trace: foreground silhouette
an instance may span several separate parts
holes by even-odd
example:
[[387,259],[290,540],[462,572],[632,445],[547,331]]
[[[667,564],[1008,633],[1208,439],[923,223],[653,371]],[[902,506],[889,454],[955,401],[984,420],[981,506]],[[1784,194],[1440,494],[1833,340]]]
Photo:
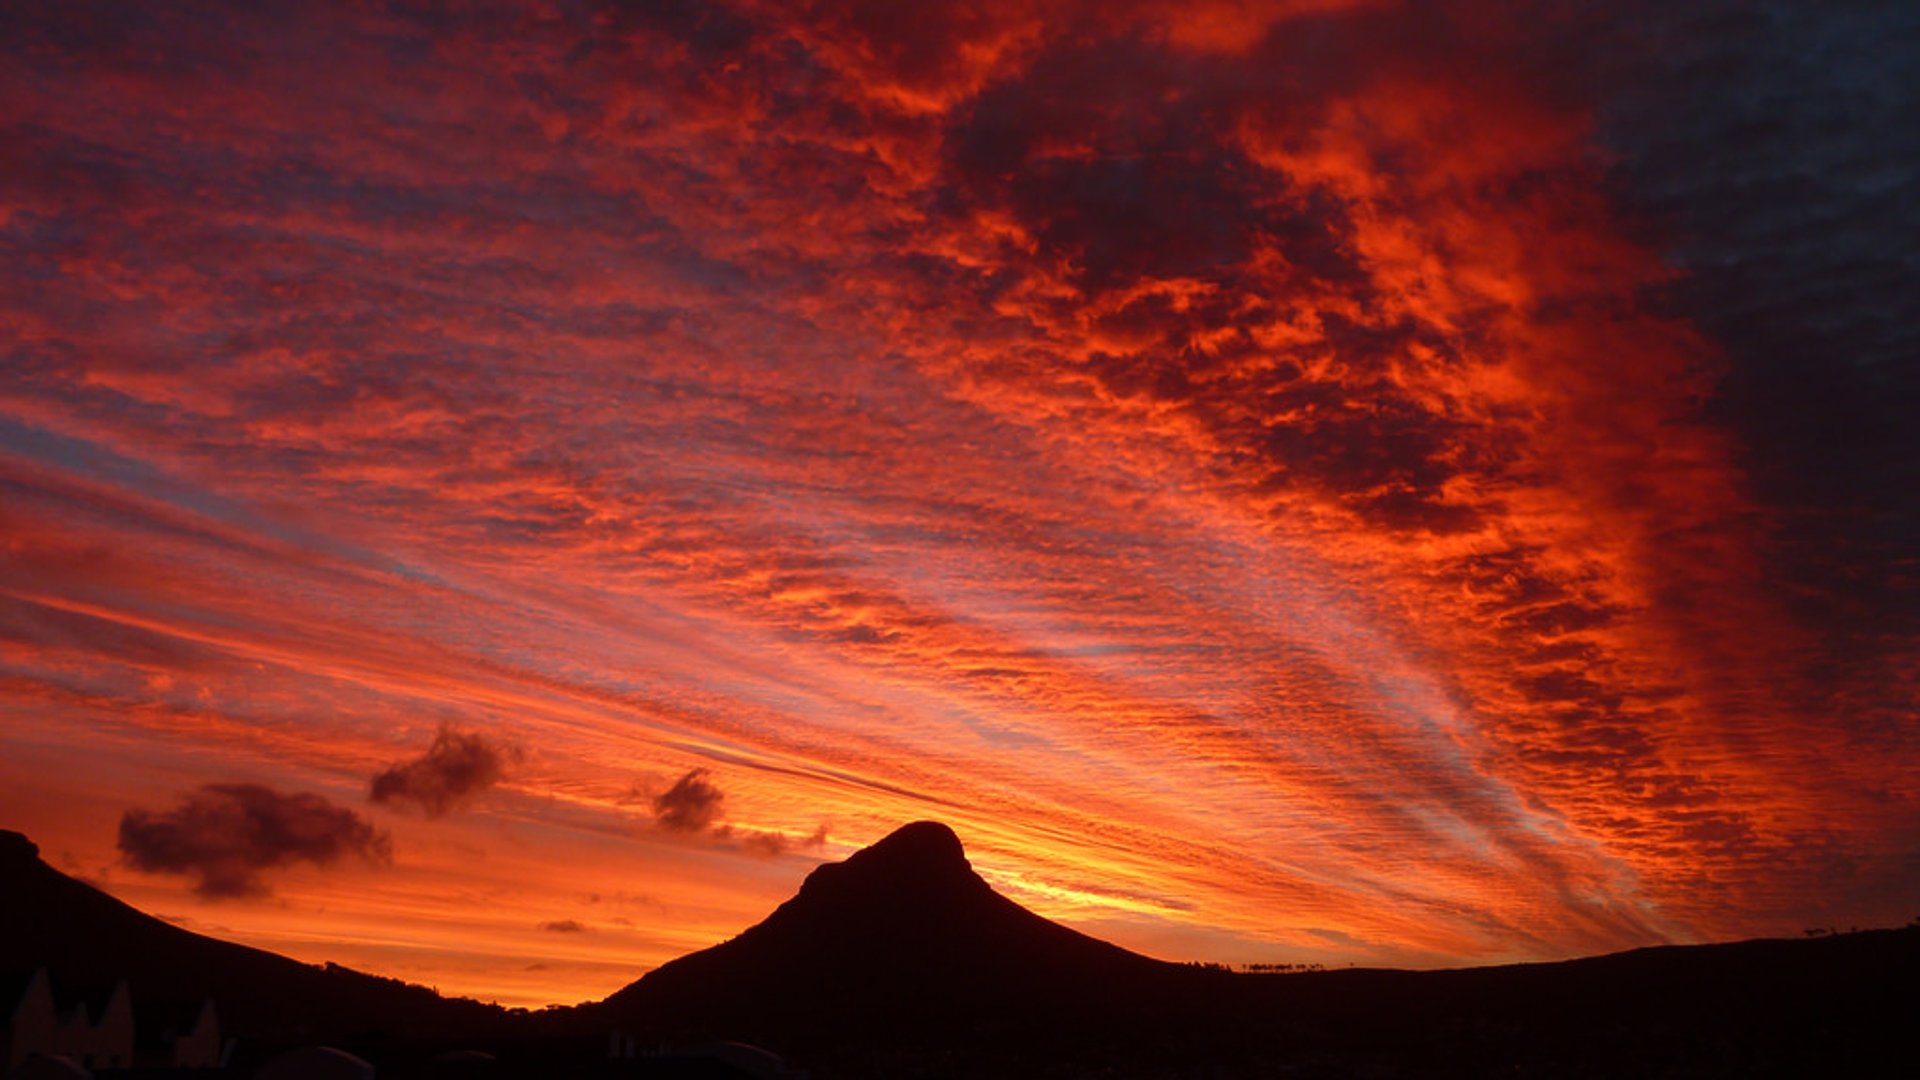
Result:
[[840,863],[818,867],[793,899],[731,941],[668,963],[601,1002],[535,1014],[513,1013],[338,968],[324,969],[188,933],[143,915],[41,863],[18,834],[0,834],[0,974],[41,965],[70,981],[130,979],[136,1000],[216,996],[228,1030],[263,1049],[330,1041],[379,1063],[382,1078],[440,1074],[452,1047],[484,1048],[487,1060],[461,1076],[694,1076],[669,1059],[606,1061],[610,1031],[631,1047],[736,1039],[772,1048],[819,1077],[1114,1077],[1363,1076],[1712,1077],[1901,1075],[1884,1063],[1918,1061],[1920,930],[1875,931],[1809,940],[1659,948],[1562,963],[1432,972],[1350,970],[1293,974],[1241,974],[1151,960],[1044,920],[997,894],[970,868],[956,836],[942,824],[916,823]]
[[223,1028],[252,1039],[280,1043],[353,1036],[361,1040],[449,1036],[485,1030],[507,1015],[502,1009],[467,1000],[444,998],[428,989],[335,966],[311,966],[276,954],[191,933],[136,910],[89,885],[66,876],[40,860],[34,845],[19,833],[0,831],[0,974],[22,983],[33,970],[45,968],[56,985],[78,994],[93,994],[124,979],[133,989],[136,1015],[194,1008],[209,999],[216,1001]]

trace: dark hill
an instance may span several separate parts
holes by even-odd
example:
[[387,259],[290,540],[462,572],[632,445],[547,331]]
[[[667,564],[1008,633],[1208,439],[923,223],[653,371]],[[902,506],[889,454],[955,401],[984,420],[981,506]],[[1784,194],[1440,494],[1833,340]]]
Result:
[[216,997],[226,1028],[258,1042],[338,1042],[381,1060],[382,1076],[437,1075],[437,1051],[472,1040],[502,1053],[495,1077],[664,1076],[672,1058],[603,1061],[608,1027],[659,1040],[735,1039],[772,1047],[827,1080],[869,1077],[1903,1077],[1920,1057],[1920,928],[1721,945],[1656,948],[1560,963],[1430,972],[1352,970],[1280,975],[1237,974],[1151,960],[1044,920],[995,893],[969,866],[957,838],[944,826],[920,822],[839,863],[816,868],[795,897],[734,940],[668,963],[603,1002],[526,1017],[342,968],[322,968],[193,934],[147,916],[45,865],[24,837],[0,831],[0,976],[43,965],[78,990],[128,977],[136,1004]]
[[1129,1004],[1125,988],[1184,980],[1192,970],[1149,959],[1043,919],[996,893],[972,870],[955,835],[944,824],[910,824],[843,862],[817,867],[794,897],[761,922],[726,943],[670,962],[610,997],[603,1007],[611,1018],[645,1027],[669,1026],[710,1035],[786,1036],[790,1030],[816,1030],[851,1019],[897,1032],[943,1032],[1069,1021],[1092,1005],[1117,1007]]
[[1054,924],[1001,897],[970,869],[955,835],[943,825],[919,822],[808,878],[799,893],[762,922],[726,943],[670,962],[580,1015],[662,1038],[725,1036],[770,1045],[832,1076],[1438,1076],[1638,1077],[1877,1076],[1879,1060],[1920,1061],[1915,1012],[1920,1005],[1920,930],[1881,931],[1809,940],[1658,948],[1570,962],[1432,972],[1356,970],[1274,975],[1239,974],[1154,961]]
[[138,1018],[142,1010],[166,1009],[214,997],[225,1032],[265,1041],[323,1040],[364,1042],[371,1037],[435,1038],[490,1030],[508,1014],[496,1007],[468,1000],[443,998],[429,989],[333,966],[317,967],[267,952],[194,934],[143,913],[86,884],[60,873],[38,857],[38,848],[18,832],[0,831],[0,972],[18,974],[44,965],[57,983],[88,991],[127,978]]

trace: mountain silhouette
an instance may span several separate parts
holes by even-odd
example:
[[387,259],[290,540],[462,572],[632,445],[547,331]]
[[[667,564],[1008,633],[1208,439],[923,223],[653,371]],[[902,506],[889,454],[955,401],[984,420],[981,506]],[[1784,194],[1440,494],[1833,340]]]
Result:
[[1147,958],[1048,921],[996,893],[969,865],[957,836],[944,824],[921,822],[903,827],[843,862],[818,866],[795,895],[760,923],[723,944],[671,961],[608,998],[606,1008],[616,1017],[656,1021],[669,1015],[715,1027],[757,1020],[777,1002],[790,1007],[793,1021],[800,1025],[850,1014],[897,1023],[952,1020],[1008,1011],[1008,1005],[1051,1006],[1064,996],[1103,996],[1103,988],[1183,975],[1181,967]]
[[643,1046],[732,1039],[765,1046],[827,1078],[898,1077],[1619,1077],[1870,1077],[1902,1074],[1885,1063],[1920,1061],[1920,926],[1798,939],[1650,948],[1580,960],[1446,971],[1347,970],[1255,975],[1153,960],[1051,922],[998,895],[969,865],[956,835],[944,825],[921,821],[838,863],[816,867],[795,896],[735,939],[666,963],[603,1001],[526,1016],[340,967],[321,967],[191,933],[146,915],[44,864],[24,836],[0,831],[0,977],[41,967],[83,992],[129,979],[136,1013],[152,1004],[218,1001],[223,1029],[258,1048],[333,1041],[381,1063],[381,1076],[439,1076],[450,1048],[478,1045],[498,1054],[490,1077],[665,1076],[690,1064],[667,1057],[606,1061],[609,1029]]
[[837,1061],[840,1071],[888,1070],[881,1062],[918,1060],[930,1048],[960,1042],[1026,1050],[1065,1039],[1102,1041],[1114,1025],[1160,1022],[1168,991],[1195,984],[1207,972],[1142,956],[1044,919],[995,892],[970,866],[957,836],[944,824],[917,821],[839,863],[816,867],[796,894],[762,921],[726,942],[666,963],[587,1011],[603,1022],[664,1038],[740,1037],[817,1060]]
[[429,989],[332,965],[313,966],[280,955],[195,934],[141,912],[87,884],[63,874],[40,859],[37,846],[20,833],[0,830],[0,974],[20,974],[44,966],[57,983],[81,989],[108,987],[123,977],[128,981],[136,1011],[192,1005],[213,997],[225,1032],[270,1041],[362,1039],[381,1036],[432,1037],[486,1031],[506,1015],[503,1009],[469,1000],[444,998]]
[[727,942],[667,963],[580,1014],[591,1021],[666,1038],[739,1037],[775,1048],[837,1076],[1648,1076],[1870,1076],[1886,1052],[1920,1061],[1910,1011],[1920,1006],[1913,965],[1920,962],[1920,930],[1877,931],[1807,940],[1659,947],[1574,961],[1446,971],[1341,970],[1292,974],[1249,974],[1152,960],[1051,922],[996,894],[970,867],[956,835],[943,824],[910,824],[841,863],[820,866],[771,916]]

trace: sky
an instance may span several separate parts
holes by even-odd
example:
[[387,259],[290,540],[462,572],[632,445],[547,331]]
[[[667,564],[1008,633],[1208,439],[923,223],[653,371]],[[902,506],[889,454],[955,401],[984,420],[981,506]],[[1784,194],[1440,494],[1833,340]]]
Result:
[[1640,946],[1904,923],[1920,911],[1920,489],[1918,9],[1894,4],[1234,0],[1019,3],[367,3],[328,5],[58,3],[0,8],[0,821],[33,837],[51,863],[187,928],[518,1006],[600,998],[662,961],[735,935],[793,892],[808,871],[920,818],[949,822],[994,887],[1048,917],[1169,960],[1432,967],[1562,958]]

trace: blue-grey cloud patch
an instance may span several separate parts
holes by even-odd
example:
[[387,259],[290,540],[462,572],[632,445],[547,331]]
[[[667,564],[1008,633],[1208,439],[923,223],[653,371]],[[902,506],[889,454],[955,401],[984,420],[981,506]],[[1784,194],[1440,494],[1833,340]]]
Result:
[[1684,275],[1661,292],[1660,303],[1704,330],[1721,347],[1727,367],[1706,411],[1733,431],[1751,488],[1779,522],[1770,553],[1783,595],[1833,638],[1832,663],[1858,664],[1920,631],[1920,578],[1912,567],[1920,536],[1920,431],[1920,251],[1920,79],[1920,7],[1869,2],[1804,4],[1717,0],[1711,3],[1636,5],[1631,17],[1644,48],[1614,78],[1621,89],[1603,97],[1602,134],[1616,156],[1616,193],[1655,235]]

